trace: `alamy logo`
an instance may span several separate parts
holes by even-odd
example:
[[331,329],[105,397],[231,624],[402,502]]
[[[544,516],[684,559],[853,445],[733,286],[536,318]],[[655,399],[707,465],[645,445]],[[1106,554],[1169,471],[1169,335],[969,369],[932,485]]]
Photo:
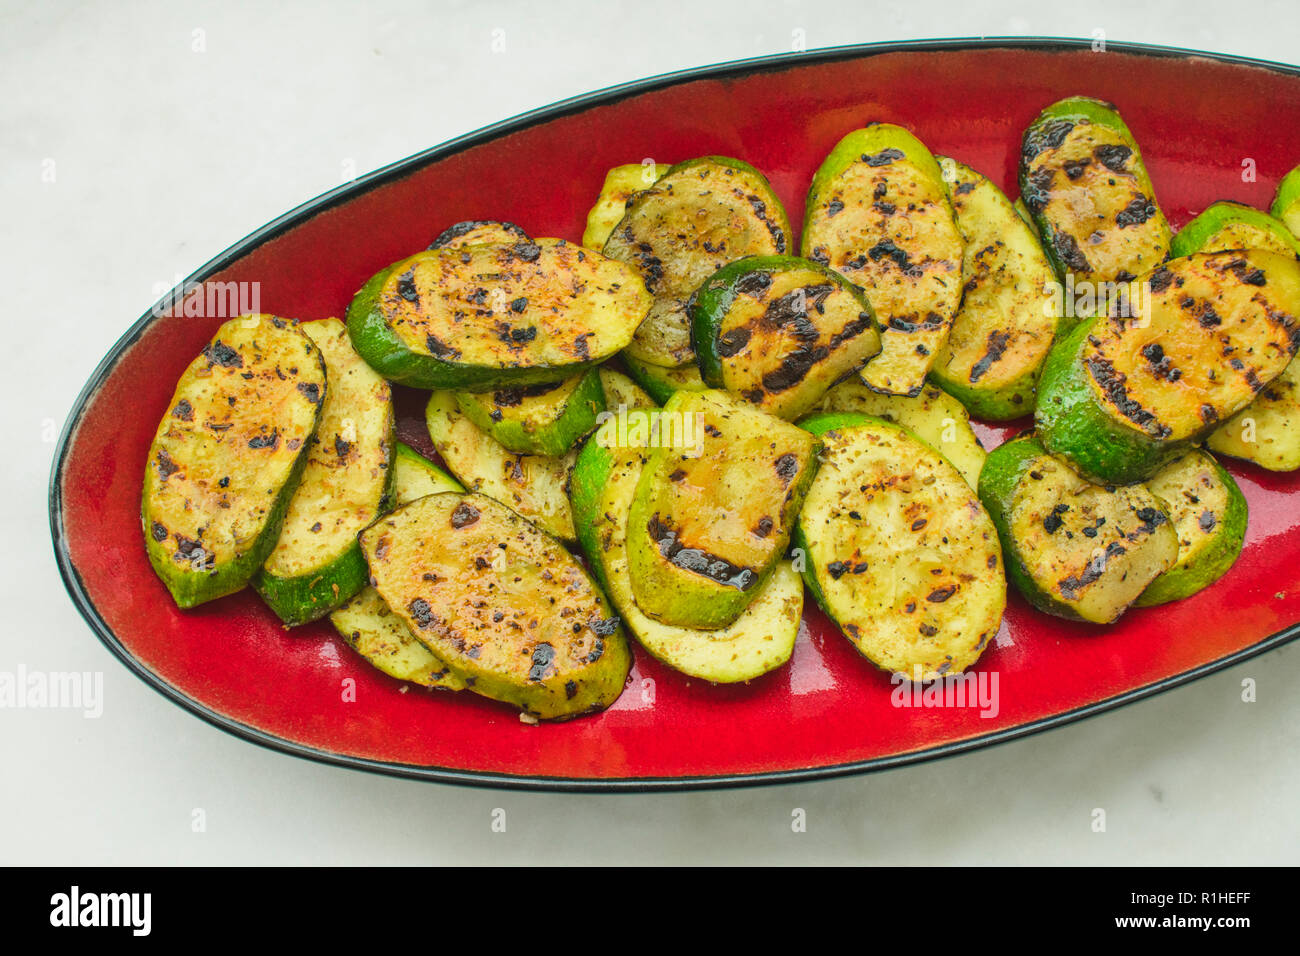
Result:
[[0,709],[61,709],[82,710],[84,718],[97,719],[103,714],[103,672],[56,672],[30,671],[21,663],[16,671],[0,671]]
[[151,893],[82,893],[75,884],[68,893],[56,893],[51,898],[50,925],[56,927],[130,927],[134,936],[149,936],[151,929]]
[[911,678],[901,672],[891,674],[890,681],[894,686],[891,696],[891,704],[897,708],[979,708],[979,717],[988,719],[996,717],[1000,711],[999,686],[999,675],[997,671],[968,672],[960,674],[951,674],[931,680],[924,680],[921,668],[916,666]]
[[682,450],[684,457],[697,457],[703,450],[705,431],[705,421],[702,415],[688,411],[630,410],[626,404],[619,404],[617,411],[602,411],[597,416],[597,424],[601,425],[614,420],[614,428],[601,430],[595,437],[601,447],[624,449],[637,448],[662,448]]
[[157,318],[169,315],[176,317],[229,319],[242,315],[260,313],[260,282],[219,282],[211,281],[200,283],[187,281],[178,283],[169,294],[166,283],[154,284],[154,294],[162,297],[151,309]]

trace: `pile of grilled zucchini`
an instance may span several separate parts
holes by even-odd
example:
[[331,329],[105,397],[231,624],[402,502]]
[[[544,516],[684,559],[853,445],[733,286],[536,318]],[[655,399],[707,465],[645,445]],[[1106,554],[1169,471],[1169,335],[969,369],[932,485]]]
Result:
[[[629,635],[657,660],[689,677],[720,683],[752,680],[790,660],[808,593],[864,656],[881,669],[928,681],[970,668],[999,631],[1009,579],[1032,605],[1050,614],[1104,625],[1134,606],[1178,601],[1208,586],[1229,570],[1244,543],[1247,502],[1215,453],[1274,470],[1300,469],[1300,167],[1284,179],[1271,213],[1220,201],[1174,234],[1160,209],[1136,140],[1112,105],[1078,96],[1048,106],[1024,133],[1016,202],[976,169],[937,155],[903,127],[877,123],[844,135],[813,176],[800,242],[767,178],[743,160],[715,156],[610,169],[578,245],[491,220],[461,222],[363,284],[341,322],[245,315],[226,322],[181,377],[149,453],[141,509],[148,557],[178,606],[189,608],[251,585],[288,627],[328,617],[346,643],[386,675],[424,687],[473,692],[517,707],[527,722],[603,710],[619,697],[632,664]],[[394,438],[393,385],[425,389],[428,434],[443,468]],[[1028,419],[1034,425],[986,455],[970,422]]]

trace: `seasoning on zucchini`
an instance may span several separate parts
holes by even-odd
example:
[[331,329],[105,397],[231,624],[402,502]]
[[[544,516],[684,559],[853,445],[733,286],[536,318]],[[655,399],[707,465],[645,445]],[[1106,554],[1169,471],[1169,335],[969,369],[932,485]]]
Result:
[[1134,319],[1097,318],[1086,321],[1051,351],[1040,381],[1036,420],[1040,440],[1051,453],[1065,456],[1079,473],[1097,482],[1123,484],[1145,480],[1250,402],[1285,370],[1300,344],[1300,261],[1257,249],[1192,255],[1167,262],[1142,280],[1149,292],[1141,315]]
[[489,392],[457,392],[456,399],[461,412],[508,450],[515,453],[555,456],[563,455],[596,426],[598,414],[606,408],[599,370],[590,370],[560,382],[523,386],[509,386]]
[[1071,274],[1075,280],[1129,282],[1155,268],[1168,257],[1171,235],[1134,137],[1112,104],[1080,96],[1064,99],[1046,108],[1024,133],[1019,172],[1020,195],[1032,215],[1045,250],[1062,283]]
[[629,409],[658,407],[652,397],[628,376],[606,366],[602,366],[598,372],[607,409],[616,410],[622,407]]
[[763,175],[747,163],[726,157],[708,156],[674,165],[652,185],[628,199],[625,213],[603,246],[604,254],[637,268],[655,301],[626,352],[642,361],[665,367],[678,367],[694,361],[686,301],[701,282],[723,265],[747,255],[785,254],[790,228],[781,203]]
[[832,413],[811,417],[800,424],[822,439],[821,465],[806,496],[793,541],[806,554],[805,580],[813,596],[856,648],[880,669],[926,680],[961,671],[974,664],[998,630],[1005,605],[1006,588],[996,530],[974,493],[948,461],[902,427],[857,413]]
[[651,298],[634,268],[563,240],[540,239],[433,249],[418,253],[380,271],[359,290],[348,309],[348,324],[355,348],[371,366],[388,379],[416,387],[478,390],[562,380],[604,360],[627,344],[649,309]]
[[1272,215],[1284,223],[1293,235],[1300,236],[1300,164],[1286,174],[1280,183],[1270,211]]
[[429,246],[430,250],[444,248],[458,248],[469,245],[527,242],[530,238],[523,228],[511,222],[492,220],[467,220],[453,224],[437,236]]
[[708,388],[701,376],[698,365],[694,363],[677,367],[664,367],[642,361],[625,351],[622,355],[624,364],[632,378],[660,405],[665,404],[678,390],[695,391],[703,391]]
[[576,453],[560,457],[525,455],[510,452],[460,412],[454,393],[438,391],[431,393],[426,409],[426,421],[433,445],[449,470],[471,491],[478,492],[500,501],[554,536],[567,541],[576,540],[565,487]]
[[1033,229],[1020,217],[1008,199],[988,178],[949,158],[939,159],[965,245],[963,261],[964,296],[945,345],[941,348],[930,374],[932,381],[960,400],[973,415],[990,420],[1014,419],[1032,413],[1038,375],[1062,322],[1060,308],[1053,293],[1057,279]]
[[832,385],[880,351],[880,338],[871,306],[864,292],[833,271],[813,261],[789,256],[749,257],[724,266],[700,286],[691,299],[692,339],[703,381],[712,388],[721,388],[780,418],[793,419],[809,410]]
[[325,367],[318,349],[295,321],[258,313],[227,320],[182,375],[150,447],[144,478],[141,513],[148,558],[179,607],[187,608],[239,591],[259,569],[278,540],[286,508],[297,486],[327,392]]
[[366,584],[367,573],[356,535],[389,508],[394,416],[390,384],[363,362],[351,346],[346,326],[336,318],[303,324],[301,328],[315,344],[325,362],[328,390],[299,484],[287,509],[277,544],[250,583],[287,626],[298,626],[323,616],[356,594]]
[[482,495],[443,493],[422,498],[401,507],[363,531],[360,538],[376,590],[407,627],[475,693],[513,705],[538,718],[567,718],[605,708],[620,695],[631,664],[631,653],[618,619],[583,567],[560,544],[502,504]]
[[1232,476],[1209,454],[1199,449],[1195,449],[1162,469],[1146,483],[1146,488],[1164,502],[1178,538],[1177,561],[1145,589],[1135,603],[1139,606],[1157,605],[1185,598],[1202,590],[1222,577],[1235,562],[1243,547],[1248,511],[1246,499]]
[[1172,239],[1171,255],[1177,258],[1199,252],[1208,252],[1238,249],[1261,249],[1292,256],[1300,255],[1300,244],[1283,223],[1269,214],[1241,203],[1218,200],[1183,227]]
[[599,196],[587,216],[586,225],[582,240],[582,246],[598,251],[602,249],[609,236],[625,214],[627,201],[636,193],[648,188],[669,170],[669,164],[639,163],[613,167],[606,174]]
[[954,398],[933,385],[926,385],[916,397],[886,395],[875,392],[858,382],[847,381],[834,386],[816,406],[816,413],[849,412],[864,414],[900,425],[927,444],[954,465],[967,481],[972,489],[976,487],[986,454],[971,426],[967,409]]
[[[330,615],[331,622],[345,642],[376,668],[394,678],[433,688],[456,691],[464,689],[464,681],[450,671],[445,662],[417,640],[403,621],[391,611],[373,587],[367,586]],[[392,492],[395,505],[400,506],[431,494],[465,491],[460,484],[408,445],[397,441],[393,457]]]
[[700,629],[719,629],[733,623],[756,596],[784,553],[795,517],[815,468],[818,443],[809,433],[716,390],[678,393],[663,407],[658,437],[640,477],[628,519],[628,563],[636,603],[649,616],[664,623]]
[[[803,583],[790,562],[782,560],[752,602],[730,626],[716,630],[699,630],[668,625],[651,618],[637,606],[628,569],[627,534],[629,512],[649,449],[619,441],[619,420],[611,419],[582,447],[571,480],[571,500],[580,542],[594,573],[628,629],[654,658],[686,675],[722,684],[751,680],[784,664],[791,656],[801,620],[803,604]],[[630,412],[626,420],[640,419],[641,435],[650,435],[652,410]]]
[[846,135],[818,168],[808,195],[801,254],[839,272],[867,291],[883,331],[881,352],[861,371],[863,381],[874,389],[891,394],[917,395],[946,338],[961,300],[963,242],[937,162],[926,147],[907,130],[891,124],[877,123]]
[[991,452],[980,480],[979,493],[998,530],[1006,558],[1007,576],[1032,605],[1052,615],[1102,624],[1113,622],[1161,575],[1176,564],[1179,548],[1178,538],[1163,501],[1141,484],[1119,487],[1094,484],[1081,477],[1059,458],[1049,454],[1031,431],[1008,442]]

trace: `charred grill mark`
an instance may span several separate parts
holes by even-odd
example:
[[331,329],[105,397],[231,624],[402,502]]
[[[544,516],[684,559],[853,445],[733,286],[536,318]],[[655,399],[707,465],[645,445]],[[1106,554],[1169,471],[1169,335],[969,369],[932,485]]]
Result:
[[718,337],[716,344],[716,350],[719,356],[723,358],[733,357],[749,343],[752,334],[749,327],[738,327],[727,331]]
[[538,261],[541,251],[541,247],[537,244],[529,240],[525,240],[515,244],[509,250],[510,256],[521,261],[532,263]]
[[480,519],[480,512],[473,506],[466,502],[461,502],[453,511],[450,517],[451,527],[458,530],[472,525]]
[[1086,257],[1080,249],[1074,235],[1058,230],[1053,233],[1053,245],[1059,257],[1070,269],[1079,272],[1089,272],[1093,269]]
[[466,220],[454,224],[446,229],[435,238],[428,248],[436,249],[449,244],[480,228],[489,227],[497,227],[511,235],[523,240],[528,238],[524,230],[516,224],[504,221],[482,220]]
[[1167,515],[1158,509],[1151,507],[1143,507],[1134,512],[1142,524],[1138,532],[1149,534],[1168,521]]
[[913,278],[920,278],[923,274],[923,270],[912,262],[908,253],[889,240],[883,240],[868,250],[868,254],[873,262],[878,262],[882,259],[887,258],[892,261],[906,275]]
[[720,585],[733,587],[744,592],[756,582],[757,576],[752,569],[737,566],[722,558],[700,549],[687,547],[678,540],[677,532],[656,514],[647,522],[647,532],[663,557],[675,566],[683,570],[703,576]]
[[1106,548],[1102,555],[1090,561],[1080,575],[1070,575],[1058,582],[1058,588],[1062,596],[1067,600],[1073,600],[1081,589],[1099,580],[1104,572],[1109,561],[1126,553],[1127,549],[1118,542],[1111,542]]
[[828,357],[830,350],[826,346],[810,347],[800,345],[784,356],[777,369],[764,373],[761,380],[763,388],[767,393],[778,393],[789,389],[800,383],[814,366]]
[[792,453],[786,453],[777,458],[774,463],[774,468],[777,475],[787,486],[790,483],[799,471],[799,465],[797,456]]
[[1085,361],[1089,372],[1107,398],[1122,415],[1156,438],[1166,438],[1170,433],[1170,428],[1157,420],[1153,413],[1146,409],[1128,395],[1126,387],[1126,378],[1123,373],[1117,371],[1109,360],[1093,355]]
[[296,387],[299,392],[304,395],[311,404],[318,404],[321,399],[319,385],[315,383],[299,382]]
[[829,266],[830,258],[825,248],[819,246],[814,248],[809,255],[810,259],[824,266]]
[[420,296],[414,280],[414,267],[412,267],[400,275],[396,284],[396,290],[400,297],[405,300],[412,303],[418,303],[420,300]]
[[1022,157],[1027,162],[1032,160],[1047,148],[1058,148],[1073,129],[1075,124],[1068,119],[1054,119],[1031,127],[1026,133],[1022,145]]
[[861,160],[871,167],[875,168],[889,165],[898,160],[905,159],[905,155],[900,149],[890,147],[872,155],[862,154]]
[[841,344],[854,338],[871,328],[872,324],[871,316],[864,312],[859,314],[857,318],[847,324],[830,339],[829,346],[831,350],[838,348]]
[[510,311],[516,314],[522,313],[528,307],[528,299],[525,297],[520,297],[511,301],[509,304]]
[[1173,366],[1171,358],[1164,351],[1162,345],[1153,342],[1143,347],[1141,353],[1150,364],[1152,376],[1172,383],[1178,381],[1182,375],[1181,370]]
[[1049,534],[1053,534],[1062,527],[1063,521],[1062,515],[1070,511],[1070,506],[1064,503],[1060,503],[1055,506],[1052,511],[1043,518],[1042,523],[1045,531]]
[[1041,167],[1032,172],[1027,178],[1022,197],[1027,207],[1034,212],[1041,212],[1046,206],[1049,200],[1055,172],[1049,167]]
[[537,333],[537,328],[532,326],[522,328],[518,327],[509,329],[508,334],[502,337],[507,340],[512,344],[519,345],[526,344],[533,341],[536,337]]
[[978,361],[973,364],[969,377],[970,383],[977,383],[981,377],[986,374],[990,367],[1001,359],[1010,340],[1009,334],[1002,330],[993,330],[987,336],[985,353]]
[[620,623],[620,618],[615,616],[607,619],[592,619],[587,622],[587,627],[595,634],[599,637],[606,637],[610,636],[616,632]]
[[529,681],[541,682],[554,671],[553,664],[556,654],[554,647],[550,644],[543,642],[535,646],[531,659],[531,664],[528,674]]
[[176,405],[171,412],[172,416],[182,421],[189,422],[193,422],[193,409],[191,403],[185,399],[181,399]]
[[844,209],[844,204],[840,199],[836,198],[830,201],[827,206],[827,217],[833,217]]
[[746,197],[755,214],[765,225],[772,239],[777,252],[783,254],[786,250],[786,240],[783,231],[777,222],[771,219],[768,215],[765,203],[761,198],[756,195],[751,194]]
[[760,270],[747,273],[736,281],[734,288],[736,293],[748,295],[757,298],[762,296],[772,284],[772,276],[770,272]]
[[408,611],[416,623],[419,629],[427,629],[434,625],[434,616],[429,602],[422,598],[416,598],[408,603]]
[[926,600],[932,603],[941,603],[945,602],[955,594],[958,588],[957,584],[950,584],[933,590],[927,595]]
[[885,216],[892,216],[896,211],[896,206],[882,199],[873,202],[873,208]]
[[1065,161],[1062,169],[1070,180],[1075,181],[1080,178],[1085,170],[1092,162],[1087,159]]
[[887,324],[890,329],[904,333],[912,333],[918,331],[929,331],[941,328],[944,324],[942,317],[935,313],[931,312],[920,322],[913,322],[898,316],[891,316]]
[[439,358],[456,357],[460,354],[458,350],[448,345],[443,342],[433,334],[426,335],[426,346],[432,355]]
[[277,448],[279,443],[279,437],[278,429],[273,428],[269,434],[260,434],[249,439],[247,443],[248,447],[254,449],[270,448],[273,449]]
[[340,436],[336,434],[334,442],[334,450],[337,457],[342,458],[347,458],[352,450],[354,444],[345,440]]
[[646,242],[642,242],[637,245],[632,255],[636,265],[648,290],[653,294],[664,277],[664,269],[662,261],[654,254],[652,246]]
[[202,353],[207,360],[210,368],[215,365],[225,368],[243,368],[243,359],[239,352],[235,349],[217,340],[204,348]]
[[1150,290],[1154,293],[1160,293],[1165,291],[1171,284],[1174,278],[1173,274],[1167,267],[1161,266],[1151,272],[1148,282]]
[[1106,144],[1094,148],[1094,156],[1108,169],[1113,172],[1122,174],[1127,172],[1126,164],[1132,153],[1131,148],[1126,145],[1118,144]]
[[1152,200],[1144,196],[1137,196],[1131,200],[1127,206],[1116,215],[1115,221],[1120,229],[1135,225],[1141,225],[1157,214],[1157,208]]

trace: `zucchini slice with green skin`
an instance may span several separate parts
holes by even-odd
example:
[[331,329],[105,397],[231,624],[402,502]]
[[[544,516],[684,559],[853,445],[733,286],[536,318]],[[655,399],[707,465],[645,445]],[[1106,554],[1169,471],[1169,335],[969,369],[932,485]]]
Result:
[[458,392],[456,398],[461,412],[508,450],[516,453],[553,456],[563,455],[596,426],[599,413],[605,410],[604,394],[598,369],[593,369],[560,382],[526,386],[512,386],[482,393]]
[[1284,223],[1293,235],[1300,236],[1300,165],[1287,173],[1280,183],[1270,211],[1272,215]]
[[945,345],[941,348],[930,375],[932,381],[961,401],[973,415],[998,421],[1019,418],[1032,412],[1038,375],[1062,323],[1056,276],[1033,229],[1020,217],[1007,197],[987,178],[953,159],[939,158],[960,229],[966,243],[963,260],[964,296]]
[[1259,249],[1196,254],[1170,261],[1143,279],[1146,303],[1137,319],[1096,318],[1085,322],[1051,351],[1040,381],[1036,420],[1039,438],[1050,453],[1063,455],[1083,476],[1101,483],[1125,484],[1144,480],[1248,404],[1286,369],[1300,343],[1300,261]]
[[900,425],[923,441],[954,465],[967,481],[972,489],[976,488],[986,455],[981,443],[971,427],[968,411],[959,401],[933,385],[928,385],[915,397],[887,395],[875,392],[858,382],[848,381],[834,386],[816,407],[816,413],[847,412],[863,414]]
[[450,471],[469,491],[481,493],[503,503],[554,536],[566,541],[576,540],[566,488],[576,451],[561,457],[524,455],[510,452],[461,413],[454,392],[433,392],[426,407],[426,421],[433,444]]
[[141,511],[146,548],[150,563],[180,608],[188,608],[241,590],[258,570],[277,543],[284,516],[299,481],[327,393],[326,370],[318,348],[293,320],[258,313],[228,320],[183,373],[151,444],[144,476]]
[[1171,255],[1176,258],[1199,252],[1208,252],[1238,249],[1262,249],[1285,255],[1300,256],[1300,244],[1283,223],[1269,214],[1244,204],[1230,201],[1217,201],[1193,219],[1174,236],[1171,245]]
[[1178,538],[1177,561],[1145,589],[1135,603],[1139,606],[1152,606],[1185,598],[1202,590],[1222,577],[1235,562],[1243,547],[1248,515],[1247,502],[1235,480],[1211,455],[1198,448],[1163,468],[1146,483],[1146,488],[1164,502]]
[[[357,595],[330,614],[330,621],[345,642],[376,668],[394,678],[433,688],[456,691],[465,689],[465,682],[450,671],[446,664],[418,641],[398,616],[391,611],[373,587],[367,585]],[[392,494],[397,507],[428,495],[446,492],[464,493],[464,487],[408,445],[397,441],[393,457]]]
[[833,384],[880,352],[880,338],[871,304],[863,291],[820,263],[789,256],[749,257],[725,266],[704,282],[691,298],[692,339],[703,381],[710,387],[723,389],[778,417],[791,420],[809,410]]
[[815,599],[858,650],[878,668],[925,681],[961,671],[974,664],[998,630],[1005,606],[1006,588],[997,531],[967,482],[946,459],[901,426],[856,413],[832,413],[811,417],[800,424],[822,439],[821,465],[804,501],[793,542],[806,555],[804,578]]
[[348,308],[348,324],[355,348],[372,367],[390,380],[421,388],[450,388],[476,391],[562,380],[604,360],[628,344],[650,307],[651,297],[634,268],[564,240],[540,239],[516,242],[447,247],[420,252],[377,273],[360,290]]
[[786,550],[796,515],[816,467],[817,441],[809,433],[716,390],[676,393],[658,417],[659,429],[637,486],[628,519],[627,543],[629,571],[636,603],[649,617],[676,626],[712,630],[730,626],[756,597]]
[[728,157],[708,156],[674,165],[650,187],[637,192],[626,202],[626,211],[602,248],[605,255],[636,267],[655,300],[626,352],[644,362],[666,367],[677,367],[694,362],[687,305],[690,296],[701,283],[723,265],[748,255],[783,254],[788,251],[789,223],[781,203],[765,177],[751,165]]
[[[685,675],[717,683],[749,681],[782,665],[791,657],[803,610],[803,583],[790,561],[781,561],[751,603],[729,627],[710,631],[670,626],[647,616],[636,603],[628,568],[627,536],[628,516],[649,449],[619,446],[618,423],[610,419],[581,449],[571,482],[571,500],[580,542],[592,569],[628,630],[652,656]],[[632,412],[631,416],[642,417],[642,434],[649,434],[649,410]]]
[[628,376],[608,367],[600,367],[599,373],[606,409],[615,410],[622,408],[633,409],[657,407],[657,403],[650,395]]
[[588,573],[562,545],[502,504],[482,495],[445,493],[428,496],[403,506],[362,532],[360,539],[377,592],[409,629],[475,693],[510,704],[538,718],[560,719],[604,709],[620,695],[631,665],[631,652],[619,622]]
[[599,196],[587,216],[582,245],[593,250],[601,250],[611,233],[625,215],[627,202],[634,194],[650,187],[670,169],[669,165],[647,162],[638,164],[630,164],[613,167],[607,172]]
[[454,224],[438,235],[428,247],[432,250],[482,244],[511,244],[529,241],[530,237],[522,227],[510,222],[494,220],[466,220]]
[[466,682],[451,671],[445,662],[414,637],[404,621],[390,609],[376,590],[368,586],[330,614],[330,621],[344,641],[374,667],[394,678],[426,687],[452,691],[465,690]]
[[661,405],[665,403],[679,390],[694,391],[703,391],[708,389],[696,364],[691,364],[678,367],[663,367],[642,361],[625,351],[622,357],[629,374],[651,397],[655,402]]
[[[1254,401],[1214,430],[1206,440],[1206,445],[1215,452],[1254,462],[1267,470],[1288,471],[1300,468],[1300,359],[1293,359],[1281,375],[1262,389]],[[1266,250],[1288,255],[1300,248],[1290,230],[1278,219],[1237,203],[1220,202],[1213,205],[1175,236],[1175,246],[1185,242],[1187,253],[1220,251],[1233,248]]]
[[882,351],[863,368],[861,380],[874,389],[890,394],[917,395],[946,339],[961,300],[963,242],[940,169],[930,151],[904,127],[879,123],[850,133],[838,143],[817,170],[808,195],[801,255],[830,267],[867,291],[882,329]]
[[1086,97],[1069,97],[1047,107],[1027,129],[1023,137],[1019,175],[1020,195],[1033,217],[1045,251],[1063,284],[1069,275],[1086,282],[1128,282],[1153,270],[1169,256],[1171,229],[1156,200],[1154,190],[1136,141],[1113,104]]
[[353,351],[345,325],[336,318],[302,324],[301,329],[313,340],[325,362],[328,386],[316,432],[309,442],[306,465],[286,513],[277,544],[251,582],[268,606],[290,627],[308,623],[332,611],[364,587],[368,577],[356,535],[389,508],[395,419],[390,385]]
[[401,505],[427,495],[451,491],[463,493],[466,489],[449,474],[430,461],[409,445],[399,441],[395,445],[392,492],[395,503]]
[[1141,484],[1119,487],[1098,485],[1084,479],[1059,458],[1048,453],[1037,436],[1030,431],[991,451],[980,481],[979,493],[998,530],[1006,558],[1007,576],[1030,603],[1044,612],[1065,618],[1103,624],[1115,621],[1152,583],[1176,563],[1179,550],[1178,536],[1163,501]]

